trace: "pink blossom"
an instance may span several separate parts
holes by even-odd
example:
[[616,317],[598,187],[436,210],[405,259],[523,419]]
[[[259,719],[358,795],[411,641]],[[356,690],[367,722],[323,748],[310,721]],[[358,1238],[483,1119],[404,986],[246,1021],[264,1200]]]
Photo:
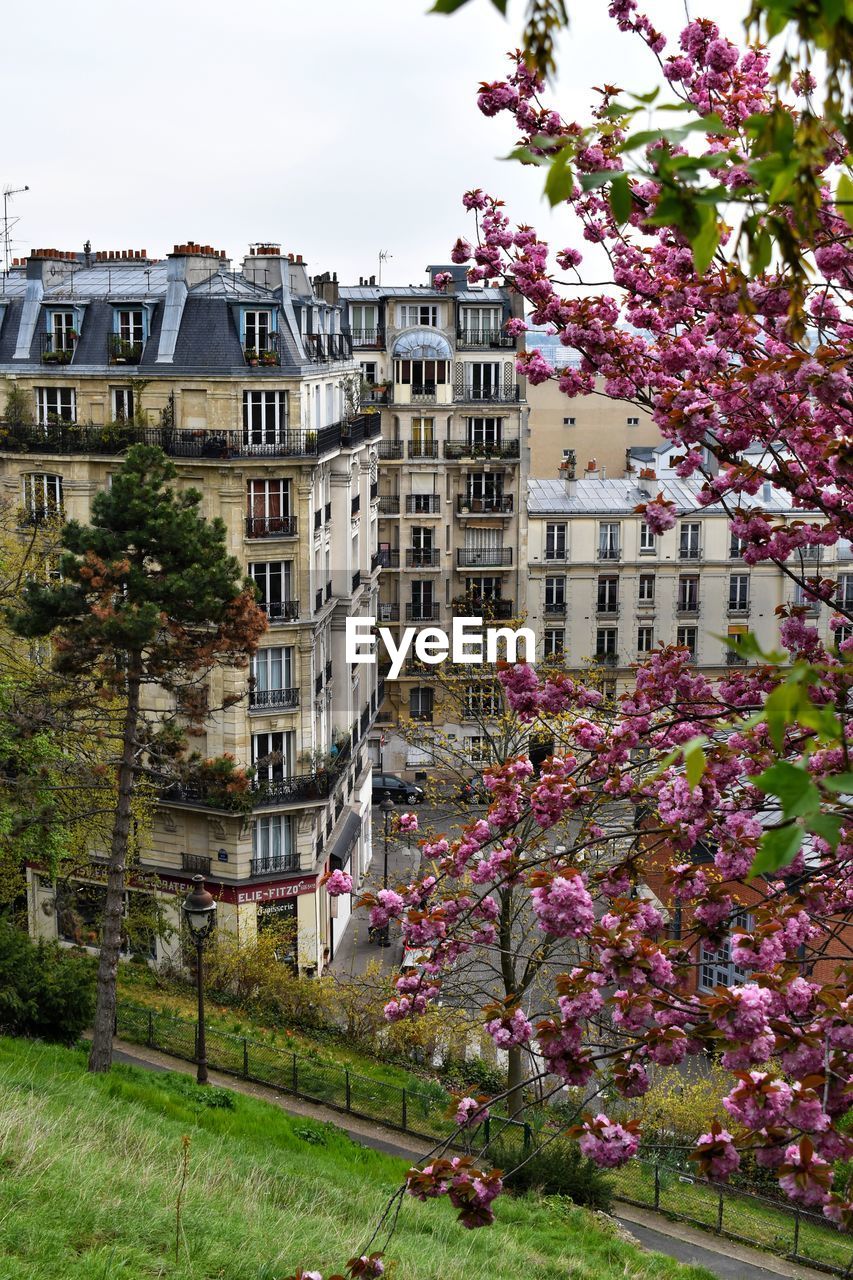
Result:
[[325,886],[327,894],[331,897],[335,897],[350,893],[353,891],[353,880],[350,874],[339,869],[335,869],[325,881]]

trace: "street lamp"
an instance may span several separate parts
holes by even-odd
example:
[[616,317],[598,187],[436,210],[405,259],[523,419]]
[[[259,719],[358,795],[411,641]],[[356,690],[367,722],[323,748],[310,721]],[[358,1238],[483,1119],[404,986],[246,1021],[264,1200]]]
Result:
[[[391,820],[395,807],[387,789],[379,806],[383,814],[384,826],[384,855],[383,878],[383,888],[388,889],[388,849],[390,833]],[[387,922],[382,928],[379,939],[379,945],[385,947],[390,945],[389,926]]]
[[197,874],[193,879],[193,888],[181,906],[189,931],[197,950],[197,987],[198,1009],[197,1058],[197,1082],[199,1085],[208,1083],[206,1052],[203,983],[203,944],[215,926],[216,918],[216,903],[212,895],[205,889],[203,876]]

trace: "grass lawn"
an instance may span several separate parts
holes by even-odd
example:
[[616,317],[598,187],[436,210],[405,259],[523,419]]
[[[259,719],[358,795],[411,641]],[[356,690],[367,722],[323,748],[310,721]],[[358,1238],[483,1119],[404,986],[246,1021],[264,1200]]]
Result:
[[[287,1116],[270,1104],[233,1093],[234,1110],[204,1104],[205,1092],[183,1077],[117,1066],[109,1076],[89,1077],[82,1053],[0,1038],[0,1272],[5,1280],[278,1280],[301,1263],[328,1273],[366,1243],[388,1195],[400,1181],[404,1162],[357,1147],[333,1127]],[[555,1200],[503,1197],[497,1204],[498,1223],[490,1229],[466,1232],[447,1204],[405,1201],[389,1253],[396,1261],[393,1280],[443,1280],[452,1275],[478,1280],[712,1280],[708,1272],[635,1249],[593,1215]],[[175,1214],[184,1134],[191,1140],[179,1259],[175,1262]]]

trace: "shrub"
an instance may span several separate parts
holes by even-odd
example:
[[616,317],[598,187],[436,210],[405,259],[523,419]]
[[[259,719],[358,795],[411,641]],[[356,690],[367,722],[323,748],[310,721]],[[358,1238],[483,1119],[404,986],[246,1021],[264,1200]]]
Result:
[[0,1028],[9,1034],[31,1036],[72,1046],[92,1020],[95,1003],[95,962],[90,958],[71,955],[54,943],[32,942],[28,936],[5,919],[0,919]]
[[613,1184],[601,1168],[582,1155],[576,1143],[559,1138],[545,1146],[513,1170],[514,1165],[525,1158],[518,1153],[503,1148],[501,1144],[494,1144],[489,1149],[490,1160],[495,1166],[505,1169],[504,1181],[507,1188],[517,1193],[535,1191],[540,1194],[566,1196],[578,1205],[609,1212],[612,1204]]

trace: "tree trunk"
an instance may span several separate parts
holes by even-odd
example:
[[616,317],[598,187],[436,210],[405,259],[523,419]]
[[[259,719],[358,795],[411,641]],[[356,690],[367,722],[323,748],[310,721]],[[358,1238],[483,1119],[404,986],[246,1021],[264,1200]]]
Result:
[[524,1095],[523,1084],[525,1077],[522,1046],[515,1045],[508,1048],[507,1053],[508,1060],[507,1075],[507,1112],[510,1117],[514,1116],[520,1120],[524,1104]]
[[110,1071],[116,1006],[116,984],[120,951],[127,853],[136,765],[135,757],[140,700],[140,686],[139,663],[131,664],[127,687],[127,702],[123,734],[122,756],[119,768],[117,798],[108,866],[105,904],[97,982],[97,996],[92,1043],[88,1066],[89,1072],[100,1073]]

